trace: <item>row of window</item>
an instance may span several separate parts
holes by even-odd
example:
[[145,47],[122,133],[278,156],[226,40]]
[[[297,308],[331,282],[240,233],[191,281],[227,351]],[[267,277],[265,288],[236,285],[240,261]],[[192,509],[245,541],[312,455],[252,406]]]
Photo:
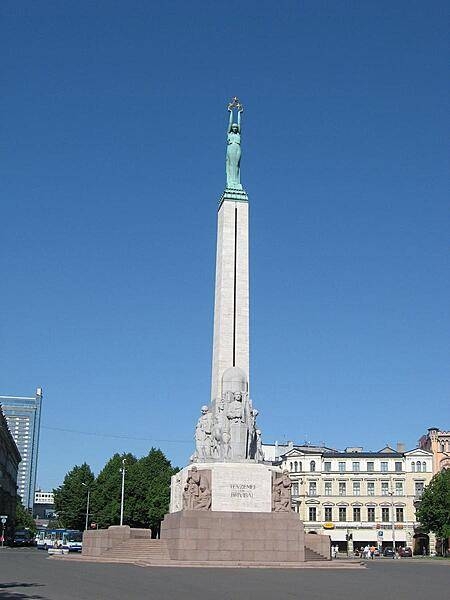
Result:
[[[324,481],[323,495],[328,496],[336,495],[343,496],[351,495],[348,493],[347,482],[344,481],[338,482],[338,494],[333,493],[333,481]],[[381,495],[386,496],[391,495],[400,496],[404,495],[404,486],[402,481],[395,481],[395,487],[391,492],[388,481],[381,481]],[[352,481],[352,496],[358,496],[362,495],[362,487],[360,481]],[[366,486],[365,495],[370,496],[375,496],[375,481],[367,481]],[[310,480],[307,492],[308,496],[317,496],[317,482]],[[415,495],[420,496],[423,492],[424,486],[424,482],[415,482]],[[294,496],[299,496],[299,482],[293,482],[291,490],[291,494]]]
[[[413,472],[427,472],[427,465],[425,461],[412,461],[411,466]],[[290,472],[303,472],[303,465],[301,461],[293,461],[289,463]],[[351,472],[361,472],[361,461],[353,461],[352,464]],[[367,461],[365,472],[375,472],[375,461]],[[389,472],[389,461],[380,461],[380,472]],[[402,461],[395,461],[394,466],[394,472],[403,472],[403,465]],[[325,461],[323,464],[323,472],[332,472],[332,465],[331,461]],[[346,472],[348,463],[343,461],[338,463],[338,472]],[[309,472],[316,472],[316,461],[312,460],[309,464]]]
[[[391,522],[391,509],[388,507],[381,507],[381,522]],[[338,507],[338,522],[347,522],[347,507]],[[395,522],[404,522],[404,511],[403,507],[395,507]],[[324,521],[329,522],[333,522],[333,507],[324,507]],[[361,507],[353,507],[353,521],[358,522],[362,522],[362,516]],[[367,522],[375,522],[375,507],[367,507]],[[317,521],[317,507],[309,507],[308,521]]]
[[415,463],[414,460],[411,464],[412,472],[426,472],[427,468],[426,462],[416,461]]

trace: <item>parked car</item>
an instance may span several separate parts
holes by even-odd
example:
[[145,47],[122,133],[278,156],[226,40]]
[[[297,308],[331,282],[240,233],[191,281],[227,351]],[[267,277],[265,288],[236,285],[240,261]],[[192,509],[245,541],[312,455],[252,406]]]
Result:
[[383,552],[383,556],[393,558],[395,555],[395,553],[392,547],[386,547]]
[[35,545],[34,539],[29,530],[19,530],[14,533],[14,535],[11,539],[11,545],[15,547],[30,547]]
[[398,553],[400,557],[412,557],[412,549],[409,547],[401,547],[400,549],[399,547]]

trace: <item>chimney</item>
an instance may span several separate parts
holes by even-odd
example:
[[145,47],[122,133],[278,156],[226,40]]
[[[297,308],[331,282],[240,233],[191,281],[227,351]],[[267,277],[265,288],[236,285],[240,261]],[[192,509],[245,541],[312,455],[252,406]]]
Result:
[[399,453],[404,453],[405,451],[405,443],[401,442],[397,442],[396,449],[398,454]]

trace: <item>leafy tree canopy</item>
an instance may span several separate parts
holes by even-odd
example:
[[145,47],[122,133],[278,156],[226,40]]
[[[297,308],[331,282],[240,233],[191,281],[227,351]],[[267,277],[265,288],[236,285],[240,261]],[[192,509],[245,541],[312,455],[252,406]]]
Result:
[[94,491],[92,495],[91,511],[90,512],[92,516],[91,521],[97,524],[99,528],[106,528],[112,525],[119,525],[120,521],[120,511],[122,476],[122,462],[125,458],[125,484],[124,523],[129,524],[126,517],[129,503],[128,474],[137,460],[135,456],[129,453],[120,454],[116,453],[107,463],[97,477]]
[[444,470],[435,475],[429,484],[424,490],[420,505],[417,511],[416,515],[421,524],[426,531],[435,533],[436,537],[445,538],[450,537],[450,470]]
[[148,455],[138,460],[130,471],[129,476],[129,484],[128,503],[126,503],[127,513],[129,517],[128,524],[134,527],[151,527],[155,532],[167,511],[168,513],[170,494],[170,479],[179,469],[173,468],[161,450],[152,447]]
[[158,530],[159,525],[169,508],[170,488],[170,477],[180,469],[173,467],[160,449],[151,448],[148,455],[138,460],[135,456],[129,453],[115,454],[106,464],[95,480],[89,465],[75,466],[65,477],[63,484],[55,490],[55,508],[60,526],[83,530],[85,526],[87,499],[87,489],[90,489],[90,499],[89,522],[94,523],[101,529],[120,524],[120,511],[122,476],[122,462],[125,458],[124,523],[132,527],[151,528],[154,533]]
[[36,525],[33,518],[23,505],[20,498],[18,497],[17,501],[15,523],[15,530],[24,529],[28,529],[35,533],[36,529]]
[[67,473],[61,486],[54,490],[55,511],[57,512],[59,521],[64,527],[69,528],[83,530],[85,525],[88,489],[92,491],[94,487],[94,475],[88,464],[84,463],[80,466],[75,466],[72,470]]

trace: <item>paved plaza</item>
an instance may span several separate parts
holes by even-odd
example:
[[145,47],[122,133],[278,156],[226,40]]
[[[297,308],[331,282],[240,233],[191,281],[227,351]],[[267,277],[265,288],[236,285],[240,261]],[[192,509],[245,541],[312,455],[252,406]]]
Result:
[[322,569],[278,570],[271,569],[159,568],[145,568],[131,565],[90,563],[73,560],[49,559],[45,553],[32,549],[4,549],[0,555],[0,598],[15,600],[29,599],[42,600],[211,600],[288,600],[292,599],[313,600],[347,600],[351,598],[360,598],[364,600],[411,600],[429,598],[446,598],[450,585],[450,562],[414,559],[393,561],[389,559],[380,559],[367,562],[367,569],[353,570]]

